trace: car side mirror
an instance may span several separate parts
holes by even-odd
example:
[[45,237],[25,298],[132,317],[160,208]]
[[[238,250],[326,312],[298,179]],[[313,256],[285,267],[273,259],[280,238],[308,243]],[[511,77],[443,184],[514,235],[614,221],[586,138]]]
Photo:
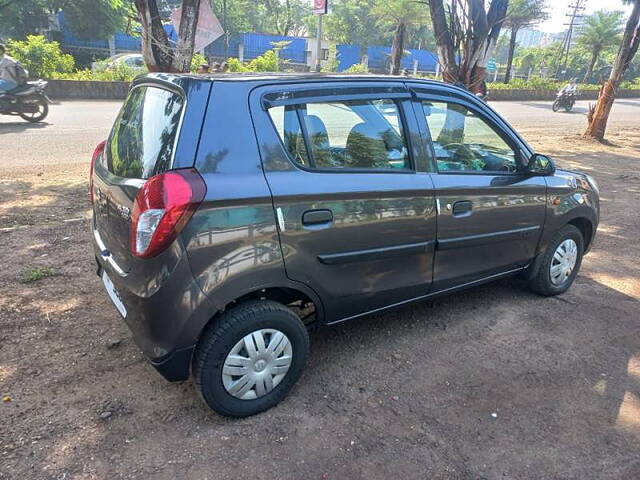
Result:
[[555,171],[555,165],[552,159],[545,155],[534,153],[530,158],[528,164],[526,168],[527,173],[535,175],[553,175]]

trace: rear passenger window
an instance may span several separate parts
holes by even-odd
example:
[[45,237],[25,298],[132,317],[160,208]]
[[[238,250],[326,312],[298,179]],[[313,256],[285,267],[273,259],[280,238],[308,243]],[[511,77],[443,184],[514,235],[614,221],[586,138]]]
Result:
[[269,113],[288,153],[295,162],[303,166],[320,170],[360,169],[371,170],[406,170],[411,169],[405,135],[398,106],[394,101],[386,99],[378,100],[313,103],[274,107],[269,109]]
[[108,143],[107,167],[110,172],[120,177],[145,179],[170,169],[183,105],[182,97],[175,93],[156,87],[145,86],[135,88],[131,91],[114,124]]

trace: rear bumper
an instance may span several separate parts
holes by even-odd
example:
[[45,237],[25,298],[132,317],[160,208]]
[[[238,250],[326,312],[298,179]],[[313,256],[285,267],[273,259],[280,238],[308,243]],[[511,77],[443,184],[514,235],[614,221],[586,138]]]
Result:
[[[189,378],[192,354],[201,332],[211,317],[212,308],[204,294],[194,280],[186,257],[178,239],[170,249],[152,261],[165,266],[157,270],[159,274],[149,277],[149,268],[134,269],[123,275],[105,258],[98,242],[94,241],[98,276],[107,273],[126,309],[125,321],[132,332],[134,340],[154,367],[169,381],[181,381]],[[113,311],[115,315],[121,316],[114,307]],[[172,268],[165,267],[172,264]]]

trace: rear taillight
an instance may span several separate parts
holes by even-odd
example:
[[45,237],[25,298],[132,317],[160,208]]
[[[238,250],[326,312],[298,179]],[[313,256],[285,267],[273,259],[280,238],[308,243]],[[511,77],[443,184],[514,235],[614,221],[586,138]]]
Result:
[[138,192],[133,206],[130,242],[131,251],[136,257],[149,258],[159,254],[169,246],[184,227],[204,198],[206,191],[206,186],[201,176],[193,169],[184,169],[167,172],[150,178]]
[[89,199],[92,205],[94,200],[93,181],[94,167],[97,160],[103,153],[105,149],[106,141],[101,141],[96,147],[93,153],[90,166],[89,185]]

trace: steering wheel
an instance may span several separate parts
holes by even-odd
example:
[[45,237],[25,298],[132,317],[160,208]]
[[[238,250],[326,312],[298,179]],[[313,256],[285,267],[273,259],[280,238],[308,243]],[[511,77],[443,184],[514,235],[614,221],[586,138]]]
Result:
[[453,142],[442,146],[442,148],[453,153],[455,160],[465,163],[467,167],[473,168],[472,162],[476,157],[476,156],[472,149],[468,145],[461,143],[457,142]]

